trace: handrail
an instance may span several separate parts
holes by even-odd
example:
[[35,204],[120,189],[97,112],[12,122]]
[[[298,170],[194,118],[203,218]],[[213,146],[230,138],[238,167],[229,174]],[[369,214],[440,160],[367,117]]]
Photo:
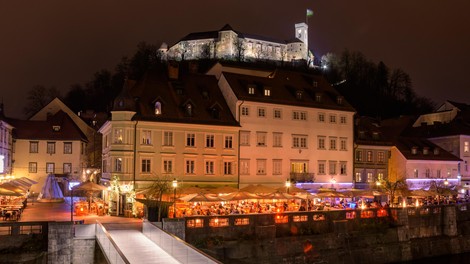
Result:
[[[97,220],[96,219],[97,226],[96,224],[96,228],[101,227],[101,229],[111,243],[118,254],[121,258],[125,264],[129,264],[131,263],[122,252],[114,241],[109,233],[103,225]],[[97,241],[99,242],[98,244],[102,247],[101,243],[98,237],[98,233],[96,231]],[[105,254],[104,254],[109,263],[112,263]],[[104,248],[101,249],[105,252],[106,252]]]

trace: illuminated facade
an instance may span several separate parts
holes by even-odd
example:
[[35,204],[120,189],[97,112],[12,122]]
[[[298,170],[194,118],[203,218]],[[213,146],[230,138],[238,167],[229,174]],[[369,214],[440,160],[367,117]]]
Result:
[[287,41],[283,41],[260,36],[242,33],[235,30],[229,25],[225,25],[221,30],[214,31],[190,33],[179,41],[174,45],[168,48],[165,43],[160,49],[162,57],[171,60],[179,60],[216,59],[231,59],[241,61],[250,61],[261,60],[282,61],[286,62],[302,60],[312,62],[313,58],[312,52],[308,52],[308,25],[305,23],[295,24],[295,37]]
[[12,133],[13,127],[9,124],[4,115],[3,110],[3,103],[0,106],[0,180],[10,175],[12,171],[12,162],[13,146]]
[[355,111],[333,87],[324,79],[320,76],[277,70],[264,77],[262,73],[251,75],[229,72],[230,68],[225,68],[220,76],[219,85],[233,114],[240,123],[240,185],[245,186],[249,184],[264,184],[276,186],[283,186],[287,180],[302,183],[302,187],[315,189],[323,187],[344,188],[351,187],[353,171],[353,118]]
[[217,81],[213,76],[201,75],[167,76],[163,69],[145,75],[143,80],[135,83],[128,81],[123,93],[116,101],[112,113],[111,119],[100,128],[103,138],[103,177],[110,180],[119,179],[120,190],[113,192],[112,214],[123,214],[125,210],[131,210],[133,190],[141,190],[156,181],[177,180],[179,186],[238,186],[238,134],[239,128],[217,86]]

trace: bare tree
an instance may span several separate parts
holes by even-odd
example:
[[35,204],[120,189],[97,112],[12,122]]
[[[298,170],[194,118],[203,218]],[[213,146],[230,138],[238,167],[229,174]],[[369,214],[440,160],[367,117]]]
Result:
[[211,53],[211,45],[210,43],[206,43],[202,45],[201,48],[200,58],[203,59],[210,59]]
[[162,200],[163,196],[165,193],[169,193],[172,187],[171,185],[172,181],[167,177],[163,177],[155,176],[153,182],[151,186],[145,190],[145,196],[148,201],[155,201],[158,207],[158,214],[157,221],[160,222],[161,220],[162,208],[164,204]]
[[35,85],[28,93],[28,102],[23,110],[26,115],[29,116],[33,115],[45,106],[55,98],[61,98],[60,92],[57,88],[53,86],[48,88],[42,85]]
[[408,193],[408,187],[405,180],[402,178],[393,182],[388,179],[379,181],[380,185],[379,185],[382,190],[383,191],[387,194],[389,199],[390,205],[393,205],[394,200],[396,196],[401,195]]
[[243,61],[244,61],[245,55],[246,46],[245,45],[245,41],[242,39],[237,37],[237,38],[234,39],[233,44],[235,48],[235,57],[238,62]]

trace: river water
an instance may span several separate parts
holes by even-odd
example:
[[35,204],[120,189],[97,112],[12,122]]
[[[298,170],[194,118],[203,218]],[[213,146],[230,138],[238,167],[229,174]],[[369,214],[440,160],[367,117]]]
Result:
[[464,254],[449,255],[430,258],[428,258],[417,260],[405,262],[401,262],[401,264],[443,264],[441,263],[450,264],[466,264],[470,263],[470,253],[462,253]]

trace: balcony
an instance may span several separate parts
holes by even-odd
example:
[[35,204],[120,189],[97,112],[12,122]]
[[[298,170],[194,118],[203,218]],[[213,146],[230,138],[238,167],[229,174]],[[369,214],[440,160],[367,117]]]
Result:
[[301,173],[291,172],[290,175],[290,179],[291,181],[303,183],[308,182],[314,182],[315,180],[315,174],[313,173]]

